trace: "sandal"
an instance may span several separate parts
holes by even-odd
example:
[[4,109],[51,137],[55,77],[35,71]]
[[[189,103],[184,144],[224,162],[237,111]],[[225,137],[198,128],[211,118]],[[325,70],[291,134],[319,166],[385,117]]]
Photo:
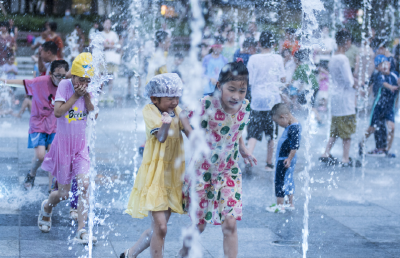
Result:
[[129,258],[129,250],[128,248],[125,252],[121,253],[120,258]]
[[266,163],[265,170],[268,171],[274,171],[274,166],[275,165],[271,164]]
[[71,219],[77,221],[78,219],[78,213],[77,209],[70,208],[69,214],[70,218]]
[[[34,186],[35,176],[31,176],[30,173],[29,171],[24,180],[24,186],[25,190],[28,190],[33,188]],[[30,188],[29,186],[30,183]]]
[[324,163],[329,166],[332,165],[336,164],[337,160],[338,159],[334,158],[330,153],[329,157],[319,157],[319,162]]
[[[79,230],[73,240],[73,242],[81,244],[89,244],[89,235],[85,229],[83,228]],[[95,244],[97,243],[97,238],[94,236],[92,236],[92,243]]]
[[[45,233],[47,233],[50,231],[52,224],[51,215],[52,217],[52,212],[50,213],[45,212],[44,210],[44,206],[48,200],[47,199],[43,201],[41,205],[41,210],[39,211],[38,222],[38,226],[41,231]],[[44,222],[43,217],[49,217],[50,219],[49,221],[45,221]]]
[[284,207],[282,205],[272,204],[272,205],[266,208],[266,211],[273,213],[284,213],[286,212]]

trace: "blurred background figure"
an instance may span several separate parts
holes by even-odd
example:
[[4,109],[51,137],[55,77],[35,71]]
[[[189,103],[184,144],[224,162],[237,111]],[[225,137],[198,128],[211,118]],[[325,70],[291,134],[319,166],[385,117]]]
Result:
[[247,66],[250,56],[256,53],[257,43],[253,37],[248,37],[250,38],[246,38],[242,45],[242,47],[237,49],[234,54],[233,59],[233,61],[237,61],[238,57],[242,59],[244,64]]
[[12,19],[10,19],[8,20],[9,24],[9,34],[16,40],[18,37],[18,26],[17,28],[14,24],[14,20]]
[[93,24],[92,28],[90,29],[88,34],[89,44],[89,46],[91,42],[96,34],[96,33],[100,32],[100,29],[99,24],[96,20]]
[[140,41],[137,39],[134,28],[127,28],[126,33],[122,33],[121,37],[122,47],[122,63],[124,71],[124,76],[126,76],[128,81],[127,82],[127,96],[126,94],[127,99],[132,99],[132,78],[135,77],[138,79],[138,86],[140,87],[140,47]]
[[57,29],[58,26],[56,22],[50,22],[49,25],[49,29],[44,33],[46,42],[51,41],[53,41],[57,46],[57,56],[59,59],[63,59],[64,54],[63,56],[64,44],[62,38],[56,33]]
[[237,48],[236,42],[235,39],[235,31],[232,29],[230,29],[227,33],[226,39],[223,45],[222,55],[229,61],[227,62],[232,62],[234,57],[234,54]]
[[314,51],[315,55],[315,62],[316,64],[320,64],[321,62],[325,62],[327,66],[329,61],[334,50],[337,48],[335,40],[328,34],[330,34],[329,27],[327,26],[321,26],[321,43],[323,44],[324,48],[316,46]]
[[15,40],[9,33],[9,24],[6,20],[5,22],[0,22],[0,33],[1,31],[0,38],[0,50],[1,48],[0,55],[0,66],[1,66],[8,62],[8,57],[15,54],[16,49],[16,45]]
[[284,49],[288,49],[290,50],[292,55],[294,55],[294,53],[300,49],[300,46],[298,41],[296,38],[296,29],[292,28],[287,28],[285,31],[285,36],[283,40],[284,41],[281,41],[279,49],[281,51]]
[[[101,32],[104,38],[104,48],[105,60],[108,66],[106,67],[108,74],[113,75],[115,79],[115,77],[118,73],[118,68],[121,62],[121,47],[117,33],[111,30],[112,24],[110,19],[106,19],[103,24],[104,30]],[[113,105],[114,99],[112,92],[113,86],[113,80],[108,80],[108,97],[100,99],[102,102],[107,101],[109,105]]]

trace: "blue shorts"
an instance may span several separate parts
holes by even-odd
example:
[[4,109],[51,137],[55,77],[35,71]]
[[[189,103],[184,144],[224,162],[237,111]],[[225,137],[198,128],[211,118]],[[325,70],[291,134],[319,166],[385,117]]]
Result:
[[30,133],[28,139],[28,148],[35,148],[38,146],[44,146],[47,148],[52,142],[55,136],[55,133],[50,134],[42,133]]

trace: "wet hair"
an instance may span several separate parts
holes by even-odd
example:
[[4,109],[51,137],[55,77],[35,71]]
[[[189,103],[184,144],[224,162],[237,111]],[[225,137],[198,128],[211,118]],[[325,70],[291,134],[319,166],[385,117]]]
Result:
[[336,42],[338,46],[342,46],[346,44],[347,41],[351,40],[352,35],[351,34],[351,33],[347,31],[342,29],[337,32],[336,31],[335,38]]
[[53,74],[56,68],[64,68],[68,73],[69,67],[68,63],[64,60],[56,60],[52,62],[50,68],[51,73]]
[[296,29],[292,28],[286,28],[285,32],[288,34],[295,34],[296,33]]
[[303,49],[299,50],[294,53],[294,57],[297,58],[300,62],[304,62],[308,60],[309,58],[309,54],[310,54],[308,49]]
[[388,44],[388,41],[386,39],[382,38],[374,38],[371,43],[371,46],[373,50],[375,50],[381,47],[385,47],[386,48]]
[[248,39],[247,37],[243,43],[242,47],[244,48],[255,47],[257,46],[257,43],[253,37],[248,37]]
[[11,50],[11,52],[7,52],[7,57],[6,55],[7,59],[13,58],[11,57],[14,57],[14,54]]
[[50,30],[54,32],[57,31],[57,27],[58,27],[56,22],[50,22],[49,25]]
[[49,41],[42,44],[42,49],[47,52],[48,51],[50,51],[53,55],[57,55],[57,52],[58,48],[56,44],[52,41]]
[[155,46],[158,47],[160,43],[162,43],[167,39],[168,35],[168,33],[166,31],[160,30],[155,33]]
[[279,104],[275,104],[271,110],[271,115],[272,117],[277,116],[284,114],[291,114],[290,110],[286,104],[282,103],[277,103]]
[[175,53],[174,57],[176,58],[183,59],[184,57],[182,53],[180,52],[176,52],[178,53]]
[[214,43],[215,44],[223,44],[224,42],[224,41],[223,37],[219,36],[216,36],[214,40],[215,40]]
[[260,41],[260,46],[263,48],[271,48],[275,44],[275,40],[273,34],[269,31],[263,31],[260,36],[259,43]]
[[81,28],[81,26],[78,22],[77,25],[76,23],[74,27],[77,28],[75,27]]
[[245,65],[242,61],[238,61],[236,62],[231,62],[226,64],[221,70],[219,74],[218,81],[219,82],[221,87],[226,83],[230,81],[246,81],[247,85],[249,84],[249,73],[246,66]]
[[8,30],[10,26],[8,21],[2,21],[4,22],[0,22],[0,27],[6,27]]
[[288,52],[290,56],[291,54],[291,53],[290,49],[286,48],[284,48],[281,52],[281,56],[284,57],[285,57],[285,52]]

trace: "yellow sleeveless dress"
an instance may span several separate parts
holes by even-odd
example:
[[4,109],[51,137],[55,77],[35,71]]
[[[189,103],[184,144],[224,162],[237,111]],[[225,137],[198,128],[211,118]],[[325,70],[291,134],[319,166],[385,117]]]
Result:
[[162,126],[161,117],[161,113],[156,106],[152,104],[147,104],[143,110],[143,115],[146,127],[146,143],[143,155],[143,160],[138,172],[129,200],[127,208],[125,212],[136,218],[142,218],[147,216],[149,211],[163,211],[171,208],[172,212],[183,214],[182,201],[182,178],[185,168],[185,158],[183,144],[183,138],[181,132],[183,127],[179,120],[179,114],[182,108],[176,107],[174,110],[174,115],[170,127],[168,138],[164,143],[159,142],[154,134]]

